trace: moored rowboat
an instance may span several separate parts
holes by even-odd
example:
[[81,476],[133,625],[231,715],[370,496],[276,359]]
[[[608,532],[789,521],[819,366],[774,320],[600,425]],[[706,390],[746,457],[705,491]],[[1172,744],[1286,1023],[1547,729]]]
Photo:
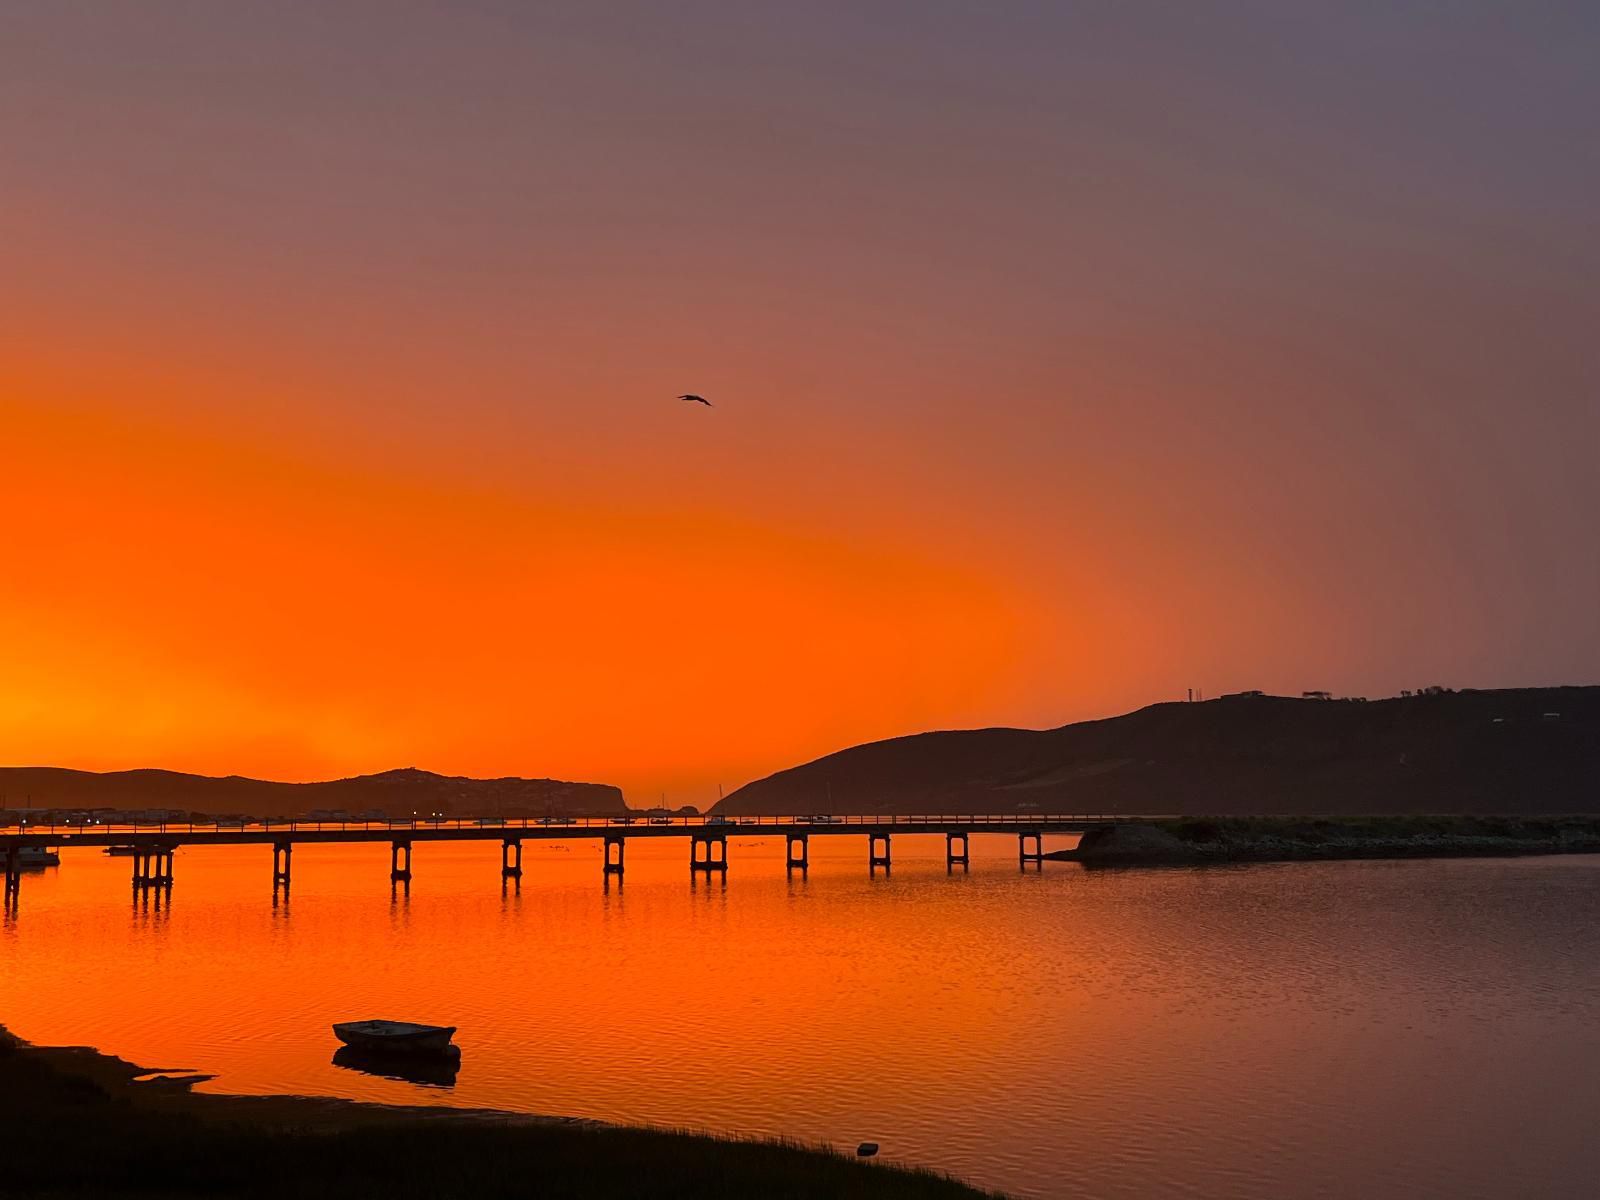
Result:
[[334,1023],[332,1029],[338,1039],[345,1044],[365,1051],[380,1053],[436,1054],[449,1052],[456,1028],[383,1020]]

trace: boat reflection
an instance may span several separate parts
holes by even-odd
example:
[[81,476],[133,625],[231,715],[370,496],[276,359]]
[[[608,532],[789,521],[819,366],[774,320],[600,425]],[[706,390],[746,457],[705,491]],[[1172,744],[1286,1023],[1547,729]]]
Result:
[[360,1050],[350,1046],[342,1046],[333,1054],[332,1061],[335,1066],[367,1074],[429,1087],[447,1088],[455,1085],[460,1066],[460,1050],[452,1046],[454,1053],[431,1055],[386,1054]]

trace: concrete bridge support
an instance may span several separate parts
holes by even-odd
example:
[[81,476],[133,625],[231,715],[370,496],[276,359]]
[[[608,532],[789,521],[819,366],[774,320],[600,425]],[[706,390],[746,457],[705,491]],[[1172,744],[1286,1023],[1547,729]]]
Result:
[[965,870],[969,865],[969,834],[965,832],[947,832],[947,871],[952,870],[955,865],[961,865]]
[[412,843],[407,840],[395,840],[391,846],[391,882],[409,882],[412,877]]
[[141,849],[133,858],[132,886],[136,889],[171,886],[173,880],[173,850],[169,847],[154,847],[147,849]]
[[727,871],[727,847],[726,834],[716,833],[692,833],[691,838],[691,871]]
[[1019,833],[1019,860],[1021,867],[1025,869],[1030,862],[1042,865],[1043,859],[1042,834],[1035,832]]
[[4,907],[7,912],[15,912],[20,895],[20,882],[19,849],[15,845],[8,847],[5,858],[4,897]]
[[607,834],[604,838],[604,874],[608,876],[614,874],[620,876],[624,873],[625,838],[620,835]]
[[808,835],[803,834],[788,833],[786,837],[786,863],[788,871],[792,872],[797,868],[803,873],[808,872],[809,862]]
[[887,873],[891,868],[891,842],[890,835],[873,833],[869,837],[869,869],[874,871],[880,866],[884,868]]
[[522,843],[520,838],[505,838],[502,844],[502,863],[501,874],[503,879],[514,878],[520,878],[522,874]]
[[275,891],[279,886],[288,888],[291,881],[291,875],[293,843],[287,840],[273,843],[273,882]]

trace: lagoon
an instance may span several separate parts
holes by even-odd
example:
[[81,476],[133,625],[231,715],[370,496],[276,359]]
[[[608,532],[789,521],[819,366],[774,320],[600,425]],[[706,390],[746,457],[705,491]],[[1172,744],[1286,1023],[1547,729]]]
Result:
[[[1600,1162],[1589,1135],[1600,1082],[1600,857],[1378,861],[1105,871],[1062,862],[1019,872],[1014,837],[974,838],[971,871],[946,873],[942,838],[896,838],[894,872],[870,874],[858,839],[815,839],[806,877],[785,874],[782,841],[732,836],[728,878],[692,879],[679,842],[630,844],[626,882],[603,885],[598,845],[527,844],[522,885],[501,889],[498,844],[418,844],[411,892],[390,893],[387,846],[309,846],[296,853],[293,894],[274,903],[269,852],[260,846],[180,849],[171,896],[130,892],[127,861],[80,849],[24,879],[18,912],[0,925],[0,1022],[37,1044],[88,1044],[150,1066],[212,1073],[203,1091],[319,1094],[388,1102],[462,1105],[834,1142],[879,1141],[887,1158],[937,1167],[1020,1196],[1555,1196],[1584,1194]],[[335,1065],[329,1022],[370,1015],[459,1025],[463,1064],[450,1087],[383,1078]]]

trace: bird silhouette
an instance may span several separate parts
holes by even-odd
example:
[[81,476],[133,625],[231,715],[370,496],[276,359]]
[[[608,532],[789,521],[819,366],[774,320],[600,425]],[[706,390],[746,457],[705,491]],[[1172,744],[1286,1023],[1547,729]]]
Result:
[[678,397],[681,401],[697,402],[711,408],[711,402],[696,394],[690,394],[683,394]]

